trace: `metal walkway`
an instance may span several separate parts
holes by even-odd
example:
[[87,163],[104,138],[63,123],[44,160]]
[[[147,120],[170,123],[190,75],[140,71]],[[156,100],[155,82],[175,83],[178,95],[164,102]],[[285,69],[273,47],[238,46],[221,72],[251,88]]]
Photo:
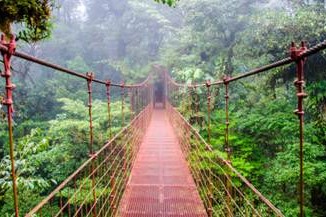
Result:
[[157,217],[162,216],[187,216],[196,217],[207,216],[204,206],[196,189],[196,186],[187,165],[175,134],[166,114],[166,111],[162,109],[154,109],[153,116],[143,141],[141,145],[139,153],[137,157],[129,180],[118,211],[118,216],[136,216],[138,217],[153,216]]

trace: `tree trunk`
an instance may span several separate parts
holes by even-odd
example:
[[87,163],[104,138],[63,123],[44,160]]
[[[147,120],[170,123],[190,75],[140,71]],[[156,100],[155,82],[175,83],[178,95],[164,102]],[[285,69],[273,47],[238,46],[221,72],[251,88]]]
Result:
[[9,20],[4,20],[6,21],[0,23],[0,31],[2,31],[5,35],[5,41],[9,42],[10,39],[12,34],[12,27],[11,22],[7,21]]

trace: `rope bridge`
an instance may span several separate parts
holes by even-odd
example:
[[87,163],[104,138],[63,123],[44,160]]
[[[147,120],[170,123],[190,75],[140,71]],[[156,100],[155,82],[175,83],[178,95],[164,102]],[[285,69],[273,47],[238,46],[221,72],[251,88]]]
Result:
[[[89,158],[74,172],[56,188],[25,216],[29,217],[36,216],[210,216],[284,216],[281,212],[232,166],[232,148],[229,141],[230,132],[229,107],[230,100],[229,87],[232,82],[292,63],[296,63],[297,71],[295,85],[297,89],[298,107],[295,112],[299,119],[300,171],[300,181],[299,201],[301,217],[304,216],[303,150],[304,138],[303,129],[304,119],[303,100],[306,95],[304,91],[304,72],[303,67],[307,57],[316,53],[326,48],[326,40],[308,50],[303,42],[299,48],[292,43],[289,57],[282,60],[233,77],[225,76],[222,80],[192,85],[178,83],[172,79],[166,71],[161,72],[161,81],[163,85],[163,108],[156,108],[154,85],[155,76],[149,75],[146,80],[138,84],[117,84],[108,80],[104,81],[95,78],[93,73],[83,74],[16,51],[15,39],[13,36],[8,44],[2,35],[0,49],[3,59],[4,70],[1,74],[6,82],[6,99],[1,103],[7,107],[7,112],[10,154],[14,201],[15,217],[19,216],[17,180],[15,169],[12,117],[13,109],[13,92],[14,86],[11,80],[11,60],[13,56],[86,80],[88,99],[89,129]],[[224,147],[228,157],[225,159],[218,155],[211,145],[211,114],[212,106],[211,98],[213,87],[224,86],[225,111],[225,135]],[[92,99],[93,84],[102,85],[107,97],[108,112],[109,140],[98,150],[94,150],[94,143]],[[200,88],[205,90],[207,102],[207,119],[206,124],[208,136],[206,141],[185,117],[179,112],[177,108],[182,100],[190,100],[188,111],[198,113],[200,104],[197,92]],[[111,129],[112,124],[111,105],[111,87],[119,88],[121,93],[121,130],[113,136]],[[131,114],[130,121],[127,125],[125,115],[126,100],[129,101]],[[145,172],[151,173],[152,179],[147,178],[137,179]],[[173,194],[173,189],[185,189],[179,194]],[[172,175],[173,166],[180,166],[179,170]],[[138,187],[143,190],[134,197],[132,196]],[[136,204],[133,209],[127,204]],[[197,118],[192,123],[201,121]],[[155,129],[158,125],[161,129]]]

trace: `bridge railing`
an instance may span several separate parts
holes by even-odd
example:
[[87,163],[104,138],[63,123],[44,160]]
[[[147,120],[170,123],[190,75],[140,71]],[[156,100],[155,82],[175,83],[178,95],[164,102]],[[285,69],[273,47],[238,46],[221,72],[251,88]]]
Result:
[[50,194],[26,215],[26,217],[41,216],[51,216],[55,217],[64,216],[114,216],[125,188],[134,161],[144,134],[151,118],[152,105],[150,102],[146,108],[139,113],[131,122],[118,133],[99,150],[93,155],[65,180]]
[[[2,34],[0,44],[0,51],[3,58],[3,62],[4,70],[0,72],[1,76],[5,78],[6,86],[5,85],[6,93],[5,99],[1,103],[7,107],[7,112],[9,139],[10,156],[12,176],[15,216],[19,217],[19,206],[18,201],[19,191],[17,183],[14,148],[13,127],[13,91],[15,86],[12,82],[11,66],[12,58],[15,57],[52,69],[56,72],[68,74],[86,81],[88,97],[89,137],[89,159],[65,180],[47,197],[25,216],[96,216],[101,215],[110,216],[114,214],[120,200],[140,143],[150,119],[152,108],[152,93],[151,74],[143,82],[134,84],[116,83],[106,80],[102,80],[95,78],[94,72],[88,72],[84,74],[49,62],[21,52],[16,51],[16,41],[13,35],[8,43]],[[98,151],[94,147],[94,132],[92,103],[93,97],[93,84],[98,84],[106,87],[106,92],[108,107],[108,128],[110,140]],[[111,107],[112,87],[118,88],[121,92],[121,131],[112,138],[112,118]],[[130,111],[131,123],[126,126],[126,110]],[[126,103],[128,94],[130,98],[129,104]],[[131,106],[127,110],[125,106]]]
[[167,103],[167,108],[170,116],[170,120],[175,130],[184,155],[188,163],[203,202],[209,216],[283,216],[283,214],[267,199],[244,177],[232,166],[230,162],[220,157],[218,153],[205,141],[199,133],[182,115],[176,108]]
[[[206,208],[209,216],[269,216],[282,216],[282,213],[277,209],[246,179],[232,166],[231,158],[232,148],[229,139],[230,135],[229,102],[230,100],[229,89],[232,82],[265,72],[272,69],[290,64],[295,62],[296,68],[296,76],[294,84],[296,88],[297,106],[295,113],[298,117],[299,121],[298,132],[299,137],[298,139],[300,167],[298,185],[299,186],[298,197],[300,212],[300,217],[304,217],[304,169],[303,165],[304,151],[304,99],[307,95],[304,90],[304,67],[307,57],[326,49],[326,40],[308,49],[304,41],[299,48],[292,42],[289,52],[290,56],[281,60],[252,70],[232,77],[227,74],[220,80],[214,82],[206,81],[205,83],[191,84],[178,83],[171,78],[169,74],[165,71],[167,99],[171,102],[168,106],[169,112],[172,115],[171,120],[178,132],[180,143],[183,148],[186,159],[187,158]],[[217,150],[213,150],[210,146],[211,136],[211,128],[212,92],[213,86],[224,86],[225,90],[225,130],[224,143],[225,153],[227,156],[226,160],[221,158],[216,154]],[[205,123],[207,127],[207,143],[201,136],[178,111],[173,108],[186,105],[186,110],[196,114],[196,121],[189,119],[189,121],[199,123],[198,114],[200,103],[199,95],[195,93],[201,88],[205,88],[206,97],[207,103]]]

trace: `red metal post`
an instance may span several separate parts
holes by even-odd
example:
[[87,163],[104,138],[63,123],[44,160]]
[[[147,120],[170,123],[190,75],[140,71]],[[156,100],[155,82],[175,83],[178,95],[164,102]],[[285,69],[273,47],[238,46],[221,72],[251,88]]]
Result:
[[135,97],[136,98],[135,103],[135,111],[138,116],[139,111],[140,113],[139,104],[139,88],[136,88]]
[[210,124],[211,120],[211,117],[210,119],[211,113],[211,91],[210,86],[211,88],[211,84],[210,80],[208,80],[206,81],[207,95],[207,126],[208,138],[208,142],[210,145],[211,137],[211,131],[210,127],[211,123]]
[[[208,144],[210,144],[211,140],[211,102],[211,84],[210,80],[208,80],[206,81],[207,95],[207,126],[208,140]],[[213,216],[213,188],[212,177],[210,173],[209,175],[209,193],[208,216],[211,217]],[[190,133],[190,130],[189,131]]]
[[299,120],[299,134],[300,140],[299,144],[300,148],[299,154],[300,158],[300,173],[299,184],[300,188],[299,191],[300,213],[300,217],[304,217],[304,176],[304,170],[303,166],[304,164],[303,160],[304,152],[303,147],[304,149],[304,115],[303,102],[304,98],[308,95],[304,92],[304,68],[305,58],[300,57],[300,54],[306,50],[306,46],[304,42],[301,43],[301,48],[297,48],[294,42],[292,42],[291,47],[291,51],[290,49],[292,59],[295,60],[297,68],[296,73],[296,77],[297,77],[294,83],[297,89],[297,95],[298,103],[297,110],[295,110],[295,114],[298,116]]
[[167,76],[168,76],[167,73],[167,72],[164,73],[165,89],[165,101],[169,103],[170,103],[170,83]]
[[[224,84],[225,88],[225,149],[227,153],[227,160],[231,165],[231,150],[229,142],[229,124],[230,126],[229,117],[229,81],[230,77],[226,76],[223,79]],[[232,190],[232,186],[229,180],[232,178],[227,174],[228,177],[226,183],[227,181],[227,192],[228,190],[227,197],[227,204],[228,216],[233,216],[233,213],[231,205]],[[231,171],[227,172],[230,173],[230,172]]]
[[88,99],[89,117],[89,122],[90,136],[89,147],[89,151],[92,156],[93,152],[93,132],[92,115],[92,82],[94,78],[94,74],[91,72],[89,72],[86,74],[88,78],[87,81],[88,95]]
[[108,111],[108,121],[109,135],[109,139],[113,138],[112,137],[112,133],[111,118],[111,104],[110,89],[111,82],[112,81],[108,80],[106,82],[106,93],[107,97]]
[[[89,116],[89,125],[90,133],[89,150],[89,154],[91,158],[94,154],[93,145],[94,141],[93,136],[94,136],[93,132],[92,113],[92,83],[94,78],[94,74],[92,72],[88,72],[86,75],[88,79],[87,80],[88,94],[88,98]],[[96,206],[97,200],[96,196],[95,183],[95,177],[94,170],[95,166],[94,163],[95,163],[93,159],[91,166],[92,182],[92,190],[94,202],[94,206],[92,212],[94,217],[96,217],[97,216],[96,211]]]
[[124,81],[121,85],[121,107],[122,117],[122,121],[121,126],[124,127],[125,123],[124,109],[125,93],[125,88],[124,84],[125,86]]
[[223,80],[224,81],[225,89],[225,149],[227,153],[227,157],[229,162],[231,161],[231,150],[229,142],[229,124],[230,126],[229,117],[229,77],[225,76]]
[[[125,116],[124,112],[125,102],[125,84],[126,83],[122,82],[121,87],[121,106],[122,120],[121,127],[123,128],[125,125]],[[127,159],[128,149],[129,148],[125,147],[123,153],[123,165],[122,169],[123,175],[123,182],[126,182],[127,166]]]
[[195,102],[195,110],[196,118],[196,122],[199,126],[199,115],[198,117],[199,113],[199,106],[200,102],[199,101],[199,97],[197,92],[197,88],[198,87],[194,86]]
[[7,106],[7,115],[9,135],[9,147],[10,151],[9,152],[11,164],[11,174],[13,187],[14,201],[15,216],[18,217],[19,213],[18,206],[18,197],[17,180],[15,169],[15,159],[14,150],[13,131],[12,127],[13,123],[12,116],[14,111],[13,104],[13,99],[12,97],[15,86],[11,81],[11,73],[10,69],[11,65],[11,57],[14,52],[15,52],[16,46],[15,37],[12,35],[9,43],[6,43],[4,35],[1,35],[1,45],[3,45],[7,47],[8,48],[8,52],[1,52],[3,59],[4,68],[4,72],[0,74],[2,75],[1,76],[5,78],[6,82],[6,97],[2,102],[2,104]]
[[134,90],[132,87],[129,91],[130,97],[130,120],[131,122],[134,116]]
[[15,86],[11,81],[11,58],[13,53],[14,55],[16,47],[15,39],[16,38],[12,35],[9,43],[6,43],[4,35],[1,35],[1,40],[0,44],[5,46],[8,48],[8,52],[6,52],[2,51],[1,53],[3,57],[4,71],[1,75],[1,76],[5,78],[6,82],[6,97],[2,102],[3,105],[7,106],[7,120],[8,124],[10,153],[11,167],[11,172],[13,188],[14,201],[15,217],[19,217],[18,195],[17,183],[16,179],[17,179],[15,171],[14,147],[13,136],[13,120],[12,118],[14,110],[13,107],[13,90]]

